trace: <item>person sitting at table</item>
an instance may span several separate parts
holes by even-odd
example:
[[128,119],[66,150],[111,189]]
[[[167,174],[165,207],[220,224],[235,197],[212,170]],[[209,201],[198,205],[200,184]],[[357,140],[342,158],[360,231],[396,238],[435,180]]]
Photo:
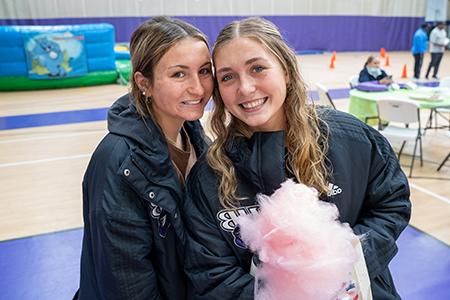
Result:
[[373,56],[369,56],[367,60],[364,65],[364,67],[361,71],[359,75],[359,82],[376,81],[381,84],[385,84],[388,85],[392,83],[392,77],[387,75],[385,71],[380,68],[380,61],[377,57]]

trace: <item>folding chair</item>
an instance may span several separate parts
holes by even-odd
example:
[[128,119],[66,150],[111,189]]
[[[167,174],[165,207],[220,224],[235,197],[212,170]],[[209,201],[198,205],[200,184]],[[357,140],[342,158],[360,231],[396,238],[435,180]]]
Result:
[[[450,130],[450,106],[446,106],[444,107],[439,107],[431,109],[429,117],[427,122],[426,129],[446,129]],[[450,77],[445,77],[441,79],[439,84],[439,88],[446,88],[450,89]],[[448,125],[444,125],[438,126],[438,118],[439,116],[445,120],[448,121]],[[434,120],[435,124],[433,128],[432,123],[433,117],[434,115]]]
[[356,87],[359,83],[359,76],[355,75],[356,76],[351,76],[349,79],[350,90],[351,89],[352,89]]
[[318,90],[319,97],[319,101],[316,102],[317,105],[331,106],[332,108],[336,109],[335,105],[329,95],[328,90],[325,86],[319,83],[316,83],[316,86]]
[[[440,170],[444,165],[450,157],[450,151],[441,163],[437,169],[437,171],[441,171]],[[450,132],[447,132],[447,135],[450,139]]]
[[[409,177],[411,177],[414,165],[416,154],[417,145],[419,142],[420,152],[420,163],[423,167],[422,139],[421,136],[422,136],[420,124],[420,113],[419,106],[415,101],[392,99],[382,99],[377,101],[380,128],[383,121],[388,121],[390,124],[380,129],[380,133],[388,139],[398,139],[402,140],[402,144],[398,154],[398,158],[399,160],[405,145],[407,141],[414,141],[414,147],[412,159],[410,167]],[[418,129],[410,128],[410,124],[418,124]],[[398,126],[394,123],[403,123],[405,127]]]
[[439,87],[443,87],[450,88],[450,77],[445,77],[441,79],[439,85]]

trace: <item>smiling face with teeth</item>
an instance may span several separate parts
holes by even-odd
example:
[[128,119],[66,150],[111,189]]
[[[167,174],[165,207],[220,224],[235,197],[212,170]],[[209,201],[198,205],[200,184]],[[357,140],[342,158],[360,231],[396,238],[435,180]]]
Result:
[[213,89],[213,82],[211,70],[211,65],[209,49],[203,41],[189,37],[181,40],[169,49],[162,57],[156,65],[154,69],[154,78],[152,83],[147,82],[145,90],[145,94],[152,98],[151,103],[153,115],[166,134],[171,134],[171,132],[177,132],[182,125],[184,121],[198,120],[203,116],[204,108],[211,96]]
[[235,117],[247,124],[253,132],[258,131],[275,131],[285,129],[285,115],[283,106],[286,96],[287,77],[276,57],[271,53],[260,43],[253,39],[244,37],[237,37],[223,45],[217,52],[214,58],[215,67],[217,71],[216,75],[219,87],[219,91],[224,104],[228,111]]

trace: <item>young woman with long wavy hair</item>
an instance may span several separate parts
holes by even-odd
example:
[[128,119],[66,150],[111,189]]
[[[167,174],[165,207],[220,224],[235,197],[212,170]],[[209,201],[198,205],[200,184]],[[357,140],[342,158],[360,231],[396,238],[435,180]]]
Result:
[[254,299],[255,280],[249,272],[253,255],[240,238],[240,229],[236,224],[236,216],[257,213],[258,207],[255,196],[259,193],[270,195],[288,178],[315,188],[319,192],[321,200],[334,203],[339,210],[340,221],[348,223],[356,234],[365,234],[363,247],[371,282],[374,299],[399,299],[387,266],[397,251],[395,241],[408,222],[411,208],[407,180],[390,145],[377,131],[347,114],[332,109],[317,107],[309,103],[306,88],[301,76],[294,51],[287,45],[275,25],[261,18],[248,18],[228,25],[220,32],[213,49],[213,61],[216,79],[216,88],[213,94],[214,104],[211,128],[215,138],[206,156],[200,157],[189,176],[183,213],[188,235],[186,246],[185,270],[189,278],[189,294],[195,299]]

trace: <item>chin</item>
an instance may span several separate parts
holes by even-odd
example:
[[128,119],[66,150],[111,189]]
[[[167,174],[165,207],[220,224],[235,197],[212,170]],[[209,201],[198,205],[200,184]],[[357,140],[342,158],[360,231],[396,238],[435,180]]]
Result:
[[247,125],[247,126],[253,130],[258,131],[258,128],[264,127],[265,126],[267,122],[266,120],[262,121],[258,120],[247,120],[243,122]]
[[201,119],[203,115],[203,112],[199,113],[198,113],[186,115],[184,117],[185,122],[186,121],[195,121]]

